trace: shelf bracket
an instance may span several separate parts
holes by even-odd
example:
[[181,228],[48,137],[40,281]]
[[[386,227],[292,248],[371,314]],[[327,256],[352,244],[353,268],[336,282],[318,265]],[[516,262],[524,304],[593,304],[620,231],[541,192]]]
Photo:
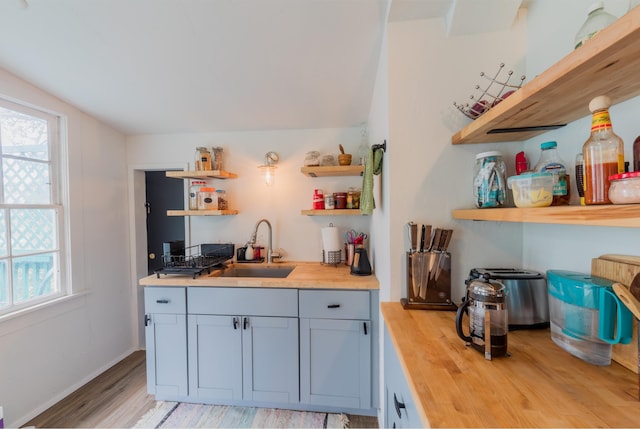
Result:
[[560,124],[558,125],[551,125],[533,126],[525,127],[503,128],[497,128],[489,130],[486,134],[496,134],[516,132],[542,131],[552,130],[562,128],[568,124]]

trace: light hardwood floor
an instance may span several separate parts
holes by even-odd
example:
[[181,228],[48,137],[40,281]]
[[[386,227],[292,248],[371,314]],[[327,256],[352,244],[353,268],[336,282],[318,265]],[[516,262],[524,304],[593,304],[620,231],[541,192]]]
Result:
[[[146,393],[146,382],[145,351],[138,351],[129,356],[24,425],[43,428],[130,428],[149,410],[155,406],[155,401],[154,397]],[[349,428],[378,428],[377,418],[354,415],[348,415],[350,421]]]

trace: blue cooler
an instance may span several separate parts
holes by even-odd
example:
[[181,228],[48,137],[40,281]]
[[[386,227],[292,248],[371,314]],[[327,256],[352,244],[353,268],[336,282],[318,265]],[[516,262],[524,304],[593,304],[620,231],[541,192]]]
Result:
[[576,272],[556,270],[548,270],[547,277],[549,299],[551,338],[559,347],[581,359],[595,365],[610,365],[612,344],[620,343],[627,344],[632,340],[632,314],[613,292],[612,286],[614,282],[606,279]]

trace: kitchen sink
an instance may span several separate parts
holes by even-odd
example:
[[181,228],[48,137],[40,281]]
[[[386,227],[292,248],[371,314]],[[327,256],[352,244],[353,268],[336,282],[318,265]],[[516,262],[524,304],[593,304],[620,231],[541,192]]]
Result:
[[240,277],[263,278],[285,278],[292,272],[295,267],[293,266],[263,266],[257,267],[253,266],[249,267],[239,266],[233,266],[233,267],[225,269],[221,275],[221,277]]

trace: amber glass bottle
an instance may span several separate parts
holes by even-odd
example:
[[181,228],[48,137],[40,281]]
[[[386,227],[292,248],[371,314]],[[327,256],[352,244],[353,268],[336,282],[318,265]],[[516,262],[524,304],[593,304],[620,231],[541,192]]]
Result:
[[613,132],[612,125],[608,110],[611,104],[609,96],[597,96],[589,104],[589,108],[592,113],[592,123],[590,136],[583,146],[584,168],[584,193],[586,205],[610,204],[608,193],[610,184],[609,176],[624,172],[624,148],[622,139]]

